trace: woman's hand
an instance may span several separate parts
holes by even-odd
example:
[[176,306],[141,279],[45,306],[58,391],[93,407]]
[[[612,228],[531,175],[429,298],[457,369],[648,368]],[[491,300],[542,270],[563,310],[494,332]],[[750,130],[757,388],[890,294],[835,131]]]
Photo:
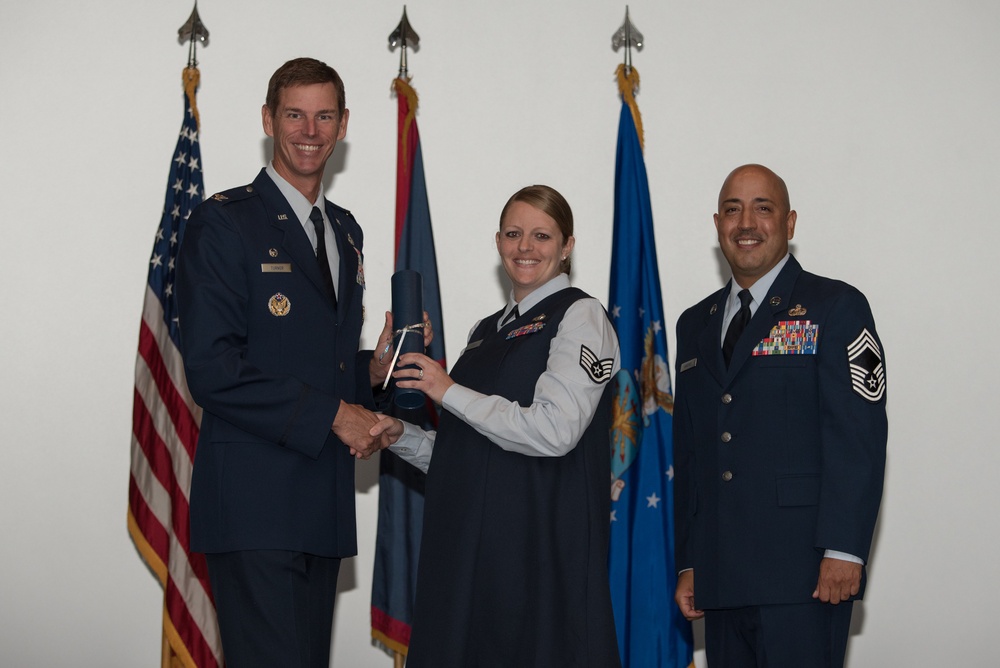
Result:
[[369,429],[369,435],[376,438],[376,440],[382,442],[380,439],[383,435],[387,444],[383,448],[396,443],[404,432],[403,423],[398,419],[382,414],[376,414],[379,421]]
[[418,353],[407,353],[401,355],[398,361],[400,367],[415,365],[416,368],[401,368],[393,373],[397,387],[407,389],[416,389],[422,391],[436,403],[440,404],[445,393],[454,383],[454,382],[437,362],[426,356]]

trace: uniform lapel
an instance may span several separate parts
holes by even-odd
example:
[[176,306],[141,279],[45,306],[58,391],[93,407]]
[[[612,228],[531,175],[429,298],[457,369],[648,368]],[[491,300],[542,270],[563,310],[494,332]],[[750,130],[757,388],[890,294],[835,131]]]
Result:
[[292,270],[303,274],[325,295],[325,289],[316,258],[315,251],[299,220],[292,211],[287,201],[272,180],[266,174],[262,169],[252,186],[261,193],[261,199],[265,206],[268,220],[283,233],[282,249],[292,258]]
[[792,256],[775,279],[763,303],[759,305],[753,317],[734,348],[733,355],[728,372],[728,379],[734,378],[760,341],[769,335],[779,316],[790,308],[791,294],[797,279],[801,272],[801,267]]
[[729,293],[730,286],[728,285],[716,294],[710,306],[706,307],[704,323],[698,341],[698,348],[699,356],[709,371],[721,385],[724,381],[726,376],[726,370],[721,348],[721,329],[725,306],[725,301]]
[[354,245],[354,241],[339,219],[339,214],[328,205],[326,209],[328,217],[331,221],[337,243],[340,269],[337,296],[338,321],[342,321],[344,317],[349,311],[348,307],[356,289],[360,257]]

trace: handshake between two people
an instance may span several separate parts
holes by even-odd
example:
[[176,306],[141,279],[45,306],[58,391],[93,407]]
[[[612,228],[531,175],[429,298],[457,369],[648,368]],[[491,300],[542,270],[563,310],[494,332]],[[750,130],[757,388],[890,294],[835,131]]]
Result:
[[[332,428],[337,437],[349,448],[352,455],[359,459],[368,459],[375,453],[397,442],[404,432],[403,423],[398,419],[385,415],[375,413],[361,406],[342,401]],[[438,362],[420,353],[406,353],[399,356],[392,375],[398,387],[405,389],[413,388],[421,391],[437,404],[441,403],[444,393],[454,383]],[[373,388],[381,385],[393,368],[391,360],[395,359],[392,314],[387,311],[385,315],[385,324],[378,340],[378,344],[369,364],[369,370]],[[424,312],[423,342],[426,349],[434,338],[428,314]]]

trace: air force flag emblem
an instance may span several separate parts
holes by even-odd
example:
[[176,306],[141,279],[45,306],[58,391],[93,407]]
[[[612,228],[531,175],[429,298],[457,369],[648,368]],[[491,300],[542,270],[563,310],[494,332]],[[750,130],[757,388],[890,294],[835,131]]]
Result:
[[885,377],[880,348],[874,336],[865,328],[854,341],[847,346],[848,359],[852,385],[855,392],[870,402],[875,403],[883,398],[885,391]]
[[581,345],[580,360],[580,365],[594,382],[600,384],[606,382],[611,378],[614,362],[613,358],[609,358],[601,360],[597,358],[594,352],[589,349],[585,345]]

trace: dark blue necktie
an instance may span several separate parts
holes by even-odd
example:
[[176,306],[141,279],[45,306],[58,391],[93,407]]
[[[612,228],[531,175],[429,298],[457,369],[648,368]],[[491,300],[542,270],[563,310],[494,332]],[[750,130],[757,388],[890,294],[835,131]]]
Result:
[[325,242],[325,228],[321,210],[317,207],[313,207],[310,217],[315,229],[317,238],[317,244],[316,255],[321,274],[323,278],[324,285],[335,306],[337,301]]
[[731,322],[724,338],[722,350],[725,363],[728,369],[736,343],[745,329],[751,318],[750,305],[752,298],[749,289],[743,289],[738,294],[741,303],[741,307]]

